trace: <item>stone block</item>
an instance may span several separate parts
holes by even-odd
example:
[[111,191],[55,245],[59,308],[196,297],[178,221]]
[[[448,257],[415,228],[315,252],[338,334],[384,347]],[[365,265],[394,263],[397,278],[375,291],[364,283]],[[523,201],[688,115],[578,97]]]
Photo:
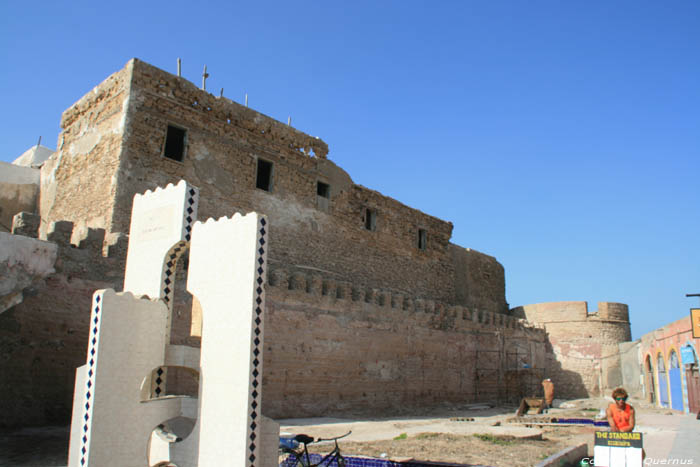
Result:
[[74,223],[69,221],[57,221],[51,223],[47,235],[47,241],[55,243],[59,245],[66,246],[71,245],[71,239],[74,227]]
[[105,237],[105,230],[100,228],[98,229],[90,228],[86,228],[81,237],[77,242],[77,247],[81,249],[87,249],[100,255],[102,254]]
[[21,212],[14,215],[12,222],[12,233],[16,235],[20,235],[38,239],[38,233],[40,225],[41,219],[39,215],[34,214],[27,212]]

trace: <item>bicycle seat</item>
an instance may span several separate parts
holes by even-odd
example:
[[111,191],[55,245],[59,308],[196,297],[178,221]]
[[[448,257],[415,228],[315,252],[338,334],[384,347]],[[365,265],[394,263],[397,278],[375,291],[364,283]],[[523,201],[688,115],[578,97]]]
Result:
[[314,438],[309,436],[305,434],[297,434],[294,439],[299,442],[305,444],[312,443],[314,440]]

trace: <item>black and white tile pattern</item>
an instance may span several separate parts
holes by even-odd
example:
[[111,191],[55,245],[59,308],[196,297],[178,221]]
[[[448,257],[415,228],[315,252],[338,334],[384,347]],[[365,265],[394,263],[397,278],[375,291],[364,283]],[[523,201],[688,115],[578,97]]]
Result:
[[259,447],[256,441],[260,437],[262,419],[260,411],[261,399],[263,334],[264,286],[266,274],[266,266],[267,221],[265,217],[259,217],[258,226],[256,261],[257,266],[255,277],[255,293],[253,321],[252,363],[251,386],[249,414],[249,430],[248,459],[250,467],[254,467],[259,457]]
[[91,315],[91,322],[90,339],[88,348],[87,375],[85,386],[84,398],[85,404],[82,408],[83,415],[82,420],[83,420],[80,456],[80,465],[82,466],[87,464],[89,457],[89,443],[91,420],[93,412],[94,390],[94,379],[96,371],[98,351],[100,324],[100,314],[103,298],[103,290],[94,294]]
[[[169,311],[166,326],[166,339],[169,344],[170,333],[172,322],[172,311],[176,271],[177,265],[179,260],[189,247],[193,225],[196,219],[199,192],[197,188],[188,185],[183,217],[184,215],[184,221],[183,228],[184,240],[177,243],[173,247],[167,254],[162,277],[163,281],[161,285],[161,297],[167,306]],[[161,367],[156,370],[152,376],[152,392],[151,397],[159,397],[164,394],[167,372],[165,368]]]

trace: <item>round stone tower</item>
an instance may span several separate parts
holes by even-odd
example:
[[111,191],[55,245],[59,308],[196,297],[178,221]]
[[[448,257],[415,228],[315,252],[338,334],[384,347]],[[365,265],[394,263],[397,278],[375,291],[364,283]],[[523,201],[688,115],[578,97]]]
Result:
[[545,376],[551,378],[555,385],[555,398],[576,398],[602,395],[606,389],[619,384],[620,376],[618,345],[631,339],[628,305],[619,303],[599,302],[597,311],[589,312],[587,301],[572,302],[552,302],[527,305],[514,308],[510,311],[515,317],[523,318],[532,323],[544,326],[548,340],[546,359]]

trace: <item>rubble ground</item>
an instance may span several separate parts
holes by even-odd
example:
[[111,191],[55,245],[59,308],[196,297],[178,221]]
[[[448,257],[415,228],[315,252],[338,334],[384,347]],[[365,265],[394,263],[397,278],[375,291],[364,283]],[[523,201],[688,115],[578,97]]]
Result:
[[[341,452],[348,456],[359,455],[399,460],[413,459],[490,466],[533,466],[550,455],[572,446],[587,442],[590,455],[593,450],[593,432],[599,429],[592,426],[538,426],[546,418],[594,418],[611,402],[606,397],[568,401],[544,414],[525,416],[534,422],[530,425],[508,423],[508,419],[514,418],[516,406],[489,407],[475,404],[414,412],[408,416],[378,419],[343,419],[325,418],[281,420],[281,432],[307,434],[316,438],[339,436],[352,429],[352,435],[339,441]],[[69,427],[39,427],[0,431],[0,467],[65,467],[67,462]],[[695,423],[695,416],[684,415],[679,412],[653,407],[642,401],[632,399],[630,403],[637,409],[639,430],[645,433],[645,448],[648,457],[662,457],[671,448],[678,433],[677,421],[683,418],[691,428],[688,437],[700,435],[700,422]],[[332,444],[312,444],[312,452],[328,452]]]
[[[589,425],[573,426],[537,425],[555,418],[577,418],[596,419],[610,402],[605,397],[567,401],[545,414],[529,414],[519,419],[522,423],[512,423],[507,420],[515,418],[516,406],[486,407],[474,404],[457,407],[448,407],[418,416],[375,420],[313,419],[281,420],[281,431],[289,433],[304,433],[317,438],[326,438],[341,435],[352,429],[352,434],[339,441],[341,452],[348,456],[362,456],[401,460],[413,459],[427,461],[492,466],[533,466],[544,459],[569,447],[587,443],[590,455],[593,451],[593,433],[608,428]],[[653,408],[641,401],[630,401],[634,406],[644,410],[663,413],[669,410]],[[330,451],[332,445],[312,444],[309,451],[322,453]]]

